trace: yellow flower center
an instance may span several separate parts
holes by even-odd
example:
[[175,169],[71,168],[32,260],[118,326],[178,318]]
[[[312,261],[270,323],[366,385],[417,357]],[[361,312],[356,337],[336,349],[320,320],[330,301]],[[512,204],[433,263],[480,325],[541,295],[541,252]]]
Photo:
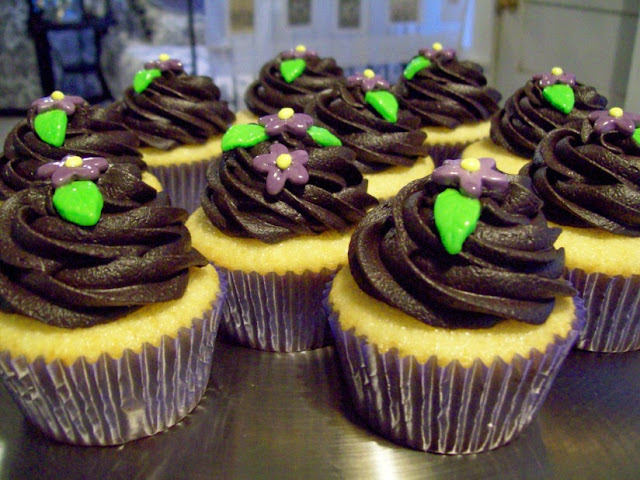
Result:
[[286,107],[287,108],[282,108],[278,113],[278,118],[284,120],[291,118],[294,114],[294,110],[292,108]]
[[441,51],[443,49],[443,45],[439,42],[434,42],[432,46],[433,50],[437,51]]
[[365,69],[363,73],[364,76],[368,78],[372,78],[375,76],[375,72],[371,69]]
[[305,52],[306,50],[306,46],[301,44],[295,47],[295,51],[300,52]]
[[290,154],[286,153],[285,154],[281,154],[277,157],[276,161],[276,165],[277,165],[279,169],[284,170],[288,168],[291,164],[292,162],[292,158]]
[[60,91],[56,90],[57,91],[52,92],[50,96],[52,100],[60,100],[64,99],[65,95]]
[[556,76],[559,76],[563,74],[564,73],[562,68],[556,66],[551,69],[551,73]]
[[461,161],[460,167],[469,172],[474,172],[479,170],[481,166],[479,160],[476,158],[466,158]]
[[69,156],[65,161],[64,166],[72,168],[78,167],[82,167],[83,162],[80,156]]
[[170,59],[170,56],[167,54],[165,53],[163,53],[158,56],[159,60],[164,62]]
[[619,107],[614,107],[609,110],[609,114],[611,117],[618,118],[622,117],[624,113],[622,109]]

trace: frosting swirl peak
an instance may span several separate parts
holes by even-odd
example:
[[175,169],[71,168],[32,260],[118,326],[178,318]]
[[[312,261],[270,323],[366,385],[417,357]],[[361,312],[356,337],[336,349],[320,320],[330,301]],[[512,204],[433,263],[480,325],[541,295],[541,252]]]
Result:
[[461,252],[455,255],[448,254],[443,245],[434,218],[435,198],[448,187],[435,182],[429,176],[411,183],[402,189],[395,198],[371,211],[360,223],[352,237],[349,249],[349,263],[353,277],[363,291],[430,325],[448,328],[463,328],[488,327],[503,319],[514,319],[533,324],[543,323],[553,308],[556,295],[573,295],[572,287],[561,278],[564,266],[564,251],[555,249],[553,245],[560,232],[558,228],[549,228],[541,212],[542,202],[524,185],[525,177],[513,177],[505,190],[485,190],[480,199],[482,207],[475,231],[468,237]]
[[141,180],[139,169],[130,165],[112,165],[96,182],[105,200],[101,219],[94,227],[84,228],[64,220],[57,214],[52,201],[53,187],[49,185],[24,190],[12,196],[0,206],[0,225],[4,233],[0,239],[0,296],[3,301],[3,308],[35,318],[45,323],[67,328],[86,327],[115,319],[142,305],[175,299],[182,296],[187,284],[190,267],[206,265],[206,260],[195,250],[191,248],[190,235],[184,224],[188,212],[171,206],[165,194],[158,194]]

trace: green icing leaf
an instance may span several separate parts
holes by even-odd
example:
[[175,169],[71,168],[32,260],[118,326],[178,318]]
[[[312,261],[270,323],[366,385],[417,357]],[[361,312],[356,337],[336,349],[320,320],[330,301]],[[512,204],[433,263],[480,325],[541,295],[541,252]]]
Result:
[[95,183],[87,180],[79,180],[63,186],[56,189],[53,196],[53,205],[62,218],[68,221],[81,226],[93,226],[99,221],[104,201],[101,193]]
[[222,151],[227,151],[239,147],[252,147],[269,138],[265,131],[265,127],[258,124],[243,124],[239,125],[232,125],[222,137],[221,145]]
[[449,188],[437,196],[434,206],[434,219],[443,245],[449,254],[455,255],[461,251],[463,244],[466,239],[475,229],[480,216],[481,206],[481,202],[477,199],[465,196],[455,189]]
[[640,128],[636,128],[632,136],[633,140],[638,144],[640,145]]
[[421,55],[418,55],[411,60],[404,70],[404,76],[407,80],[411,80],[415,75],[417,73],[423,69],[428,67],[431,65],[431,61],[427,58]]
[[383,118],[394,124],[397,120],[398,102],[395,96],[391,92],[384,90],[378,90],[376,91],[368,91],[365,95],[365,101],[371,105]]
[[559,83],[557,84],[548,86],[543,89],[543,96],[547,102],[548,102],[556,109],[565,114],[569,114],[572,110],[575,103],[575,97],[573,89],[568,85]]
[[162,75],[160,69],[147,69],[138,71],[134,77],[133,83],[133,87],[136,93],[140,93],[144,91],[152,82],[156,78]]
[[65,139],[68,120],[66,113],[62,110],[54,109],[36,115],[34,122],[34,130],[41,140],[53,146],[58,147],[62,146]]
[[306,63],[304,59],[298,58],[300,59],[293,59],[285,60],[281,63],[280,67],[280,71],[283,77],[287,83],[291,83],[303,73],[306,67]]
[[315,126],[310,126],[307,131],[314,141],[316,141],[319,145],[324,146],[342,146],[342,143],[340,139],[334,135],[328,130],[324,128]]

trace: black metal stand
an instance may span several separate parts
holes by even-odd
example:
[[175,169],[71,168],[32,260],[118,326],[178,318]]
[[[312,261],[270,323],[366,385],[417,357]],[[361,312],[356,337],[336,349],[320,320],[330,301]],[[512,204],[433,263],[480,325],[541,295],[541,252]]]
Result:
[[81,55],[78,62],[68,65],[61,65],[63,75],[70,74],[95,75],[99,83],[101,89],[100,93],[84,98],[91,103],[97,103],[107,100],[114,100],[105,79],[100,63],[102,38],[115,22],[109,9],[104,17],[95,17],[84,13],[78,22],[59,23],[48,20],[43,17],[43,12],[37,7],[33,1],[29,1],[30,5],[30,15],[28,21],[29,32],[33,39],[36,50],[43,94],[48,95],[60,85],[62,79],[56,79],[53,72],[52,48],[48,33],[54,31],[75,31],[79,36],[88,30],[92,31],[95,51],[92,61],[85,61]]

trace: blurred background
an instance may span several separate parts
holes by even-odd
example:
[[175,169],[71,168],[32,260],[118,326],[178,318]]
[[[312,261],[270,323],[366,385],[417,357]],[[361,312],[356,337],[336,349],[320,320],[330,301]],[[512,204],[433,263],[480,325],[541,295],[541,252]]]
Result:
[[187,72],[212,76],[231,105],[241,109],[244,89],[257,74],[261,65],[281,51],[303,44],[324,56],[334,57],[347,73],[369,68],[393,81],[418,50],[436,41],[458,50],[458,57],[481,63],[491,84],[507,98],[533,74],[559,66],[576,74],[580,82],[592,85],[609,98],[609,105],[640,112],[640,36],[638,32],[640,0],[190,0],[2,0],[0,7],[0,114],[20,115],[35,98],[50,94],[53,89],[82,96],[95,103],[117,99],[144,63],[166,53],[185,62]]

